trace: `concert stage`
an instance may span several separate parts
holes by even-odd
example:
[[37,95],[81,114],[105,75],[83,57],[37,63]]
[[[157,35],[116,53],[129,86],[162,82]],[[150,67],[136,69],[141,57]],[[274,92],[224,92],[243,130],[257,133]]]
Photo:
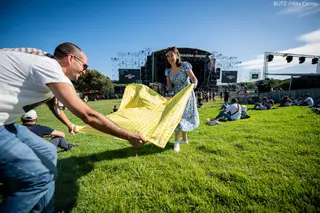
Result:
[[[212,69],[215,70],[215,60],[212,56],[210,52],[204,50],[192,48],[181,48],[177,47],[181,55],[182,61],[188,61],[192,65],[193,69],[192,69],[194,73],[198,80],[198,84],[199,88],[206,88],[209,71],[208,64],[211,58],[213,64]],[[161,50],[155,51],[149,56],[147,58],[145,65],[141,67],[141,77],[142,83],[148,85],[153,82],[158,82],[164,84],[166,83],[165,72],[165,61],[167,60],[165,54],[166,48]]]

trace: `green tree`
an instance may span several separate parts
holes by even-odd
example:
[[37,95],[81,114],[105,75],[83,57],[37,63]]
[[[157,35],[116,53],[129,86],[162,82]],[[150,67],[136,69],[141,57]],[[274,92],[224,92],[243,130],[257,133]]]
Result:
[[91,70],[88,69],[85,75],[79,78],[74,84],[75,87],[77,91],[81,92],[90,91],[98,91],[102,94],[107,93],[113,93],[114,91],[114,86],[109,77],[106,76],[96,70],[95,69]]

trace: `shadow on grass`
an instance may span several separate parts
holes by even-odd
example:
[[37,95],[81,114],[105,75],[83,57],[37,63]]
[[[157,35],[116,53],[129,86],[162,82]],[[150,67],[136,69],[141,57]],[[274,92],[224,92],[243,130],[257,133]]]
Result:
[[131,147],[115,150],[110,150],[103,152],[82,157],[78,157],[74,156],[67,158],[58,160],[58,176],[56,181],[55,202],[55,212],[62,212],[66,213],[71,212],[75,205],[77,201],[78,194],[79,188],[78,184],[76,183],[79,178],[89,173],[93,170],[95,162],[107,160],[120,159],[131,157],[148,155],[152,154],[159,153],[172,149],[173,145],[168,143],[165,149],[159,148],[152,144],[148,144],[140,148]]

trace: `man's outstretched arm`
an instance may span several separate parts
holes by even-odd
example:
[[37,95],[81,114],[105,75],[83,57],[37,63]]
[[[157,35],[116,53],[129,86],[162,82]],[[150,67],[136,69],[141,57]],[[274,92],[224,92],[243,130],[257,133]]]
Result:
[[76,92],[72,86],[66,83],[49,83],[48,86],[58,100],[64,104],[72,113],[78,117],[85,123],[102,132],[113,135],[120,138],[128,140],[133,146],[140,146],[147,142],[145,138],[141,135],[127,130],[121,127],[114,123],[103,115],[99,113],[92,109],[79,98]]

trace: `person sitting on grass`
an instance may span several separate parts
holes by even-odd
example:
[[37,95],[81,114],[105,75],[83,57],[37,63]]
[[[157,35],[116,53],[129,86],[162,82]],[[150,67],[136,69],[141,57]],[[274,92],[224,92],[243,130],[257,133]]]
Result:
[[312,108],[312,111],[318,114],[320,114],[320,99],[318,99],[314,104]]
[[69,151],[71,148],[77,146],[69,143],[64,139],[65,135],[64,133],[53,129],[46,126],[44,126],[36,124],[38,120],[37,114],[35,110],[31,110],[25,114],[21,117],[22,125],[26,127],[32,132],[42,138],[48,136],[52,137],[51,138],[49,142],[50,142],[57,147],[61,148],[65,151]]
[[286,106],[291,106],[293,102],[290,98],[289,96],[283,96],[283,97],[280,102],[279,106],[281,107]]
[[271,99],[269,99],[266,105],[262,105],[261,103],[256,103],[252,109],[253,110],[267,110],[272,109],[273,105],[274,105],[274,101]]
[[298,97],[294,99],[293,104],[294,105],[299,105],[300,101],[301,103],[302,97]]
[[312,107],[312,111],[316,113],[316,114],[320,114],[320,107],[316,108],[318,107]]
[[238,100],[236,98],[232,98],[231,103],[226,109],[220,111],[218,115],[214,118],[209,120],[212,121],[216,120],[224,121],[226,119],[230,121],[237,120],[239,120],[241,117],[241,106],[242,105],[238,104]]
[[314,103],[313,99],[308,95],[305,95],[302,101],[300,101],[299,106],[304,106],[313,107]]
[[250,118],[250,117],[247,112],[247,107],[245,105],[241,105],[241,119],[245,119]]
[[263,97],[259,100],[258,101],[256,100],[260,98],[256,97],[252,99],[252,103],[254,103],[254,107],[253,108],[249,108],[248,110],[252,110],[256,109],[257,106],[266,106],[268,103],[268,98],[264,96],[265,97]]
[[223,103],[220,108],[219,110],[226,110],[229,105],[227,102],[225,103]]
[[266,106],[268,103],[268,99],[265,95],[259,102],[260,103],[264,106]]

